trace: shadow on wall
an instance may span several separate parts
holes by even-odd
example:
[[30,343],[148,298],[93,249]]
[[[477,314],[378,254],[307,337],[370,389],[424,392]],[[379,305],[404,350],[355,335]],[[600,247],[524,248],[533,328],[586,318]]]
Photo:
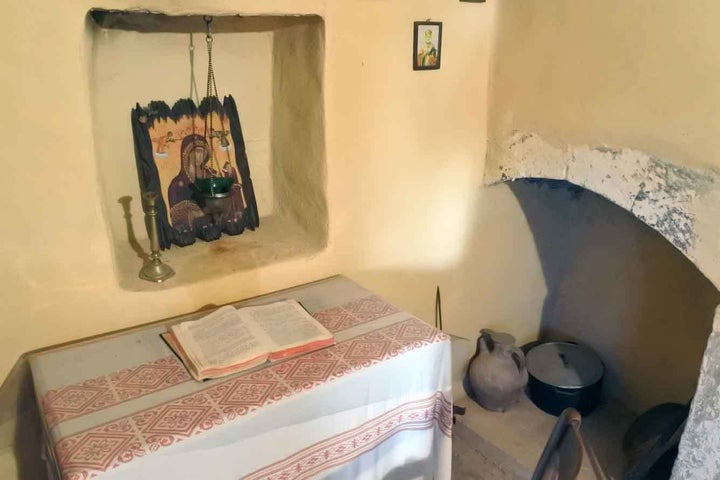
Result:
[[[441,287],[445,331],[468,338],[474,347],[481,328],[490,328],[511,333],[521,343],[536,339],[539,331],[541,307],[546,291],[542,270],[532,234],[517,200],[506,184],[501,184],[480,189],[471,211],[461,253],[452,263],[440,268],[387,268],[361,269],[347,273],[361,284],[369,286],[395,304],[426,321],[432,321],[434,314],[436,284]],[[421,304],[417,301],[420,295],[423,300]],[[448,211],[447,215],[452,216],[454,212]],[[435,248],[444,248],[441,243]]]
[[605,388],[608,396],[615,397],[631,409],[639,412],[659,403],[671,401],[686,402],[694,395],[701,361],[712,326],[713,310],[720,301],[720,293],[697,268],[662,236],[628,212],[602,197],[567,182],[526,180],[513,182],[510,187],[524,212],[535,240],[547,287],[542,313],[540,339],[545,340],[573,340],[589,345],[599,353],[607,367]]
[[[2,395],[0,395],[0,426],[6,422],[13,427],[4,431],[3,436],[9,435],[13,438],[0,438],[3,445],[11,445],[18,479],[27,480],[44,480],[49,479],[42,456],[42,428],[34,396],[34,389],[27,359],[23,356],[15,365],[2,385]],[[13,418],[7,418],[9,414]]]
[[[143,262],[144,263],[149,260],[149,254],[145,252],[142,246],[138,241],[135,234],[132,220],[132,216],[131,204],[134,197],[127,195],[119,198],[118,203],[122,206],[123,216],[125,220],[127,235],[127,239],[128,243],[132,249]],[[145,223],[147,227],[148,222],[146,217]]]

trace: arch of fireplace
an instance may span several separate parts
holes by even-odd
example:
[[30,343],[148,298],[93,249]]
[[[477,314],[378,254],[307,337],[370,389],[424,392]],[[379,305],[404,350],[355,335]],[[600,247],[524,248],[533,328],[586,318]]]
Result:
[[[514,131],[489,143],[484,180],[486,185],[523,179],[563,180],[598,194],[626,210],[659,233],[688,258],[715,287],[720,288],[720,173],[713,170],[680,166],[636,150],[611,148],[606,146],[566,145],[554,143],[536,133]],[[696,391],[673,473],[673,479],[720,478],[720,309],[716,309],[713,325],[704,353]]]

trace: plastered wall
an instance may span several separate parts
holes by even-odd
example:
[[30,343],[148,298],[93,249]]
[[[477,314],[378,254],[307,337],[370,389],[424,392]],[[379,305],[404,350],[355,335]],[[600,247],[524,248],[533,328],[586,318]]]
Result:
[[[84,16],[89,8],[100,6],[82,0],[53,4],[33,0],[6,5],[2,78],[7,94],[3,127],[8,173],[0,178],[0,186],[6,196],[0,253],[3,313],[0,319],[0,379],[4,377],[24,351],[138,324],[336,274],[346,274],[424,319],[432,320],[435,284],[442,287],[446,329],[472,338],[483,324],[513,331],[522,341],[536,335],[544,281],[532,238],[517,201],[506,187],[480,190],[486,136],[487,83],[495,4],[440,3],[431,1],[249,1],[177,2],[150,0],[141,5],[124,0],[106,2],[102,8],[143,8],[170,13],[312,13],[325,19],[324,97],[327,169],[326,195],[329,212],[329,242],[321,253],[155,292],[128,292],[117,285],[105,211],[100,206],[95,144],[88,84],[92,34]],[[412,21],[429,18],[444,21],[443,64],[440,71],[413,72],[411,68]],[[116,105],[118,112],[128,112],[131,105]],[[485,235],[492,227],[498,235]]]
[[[630,2],[619,0],[600,2],[553,0],[541,3],[510,0],[497,5],[497,47],[493,55],[489,116],[489,152],[485,177],[494,182],[509,167],[509,176],[538,176],[568,179],[592,189],[627,209],[665,235],[692,260],[716,286],[720,286],[720,270],[717,259],[720,254],[720,217],[718,181],[718,138],[715,131],[720,119],[720,88],[716,80],[720,69],[715,21],[720,15],[718,2],[700,0],[684,6],[674,2]],[[668,208],[679,213],[679,218],[662,218]]]
[[717,259],[720,254],[720,218],[718,178],[718,139],[714,129],[720,120],[720,88],[715,80],[720,69],[714,21],[720,14],[717,2],[702,0],[686,6],[671,2],[575,2],[567,0],[553,0],[540,4],[511,0],[498,5],[497,42],[491,75],[489,152],[485,177],[491,182],[504,175],[565,178],[594,190],[629,210],[664,235],[698,265],[701,270],[716,286],[720,286],[720,270]]
[[720,14],[720,3],[710,0],[699,0],[688,3],[611,0],[600,2],[561,0],[538,2],[510,0],[498,3],[498,40],[492,76],[491,136],[495,138],[509,129],[538,133],[560,144],[607,145],[618,148],[632,148],[677,164],[703,167],[720,165],[720,138],[715,133],[720,117],[720,46],[716,24]]

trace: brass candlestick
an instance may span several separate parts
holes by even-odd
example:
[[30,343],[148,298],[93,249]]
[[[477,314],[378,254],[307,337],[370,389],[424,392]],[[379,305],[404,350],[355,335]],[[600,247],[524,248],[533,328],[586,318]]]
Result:
[[149,257],[149,261],[144,264],[139,273],[141,279],[153,282],[160,283],[172,277],[175,273],[172,268],[165,264],[160,259],[160,250],[156,203],[158,194],[154,192],[147,192],[142,195],[147,205],[146,216],[146,223],[150,240],[151,253]]

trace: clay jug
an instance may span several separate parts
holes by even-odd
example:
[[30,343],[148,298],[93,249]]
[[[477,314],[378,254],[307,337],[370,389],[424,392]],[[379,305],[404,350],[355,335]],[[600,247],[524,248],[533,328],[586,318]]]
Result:
[[528,380],[528,375],[525,365],[525,358],[523,352],[515,346],[515,339],[511,335],[483,329],[477,343],[477,349],[476,354],[469,364],[468,376],[477,402],[486,409],[496,411],[504,411],[521,397]]

